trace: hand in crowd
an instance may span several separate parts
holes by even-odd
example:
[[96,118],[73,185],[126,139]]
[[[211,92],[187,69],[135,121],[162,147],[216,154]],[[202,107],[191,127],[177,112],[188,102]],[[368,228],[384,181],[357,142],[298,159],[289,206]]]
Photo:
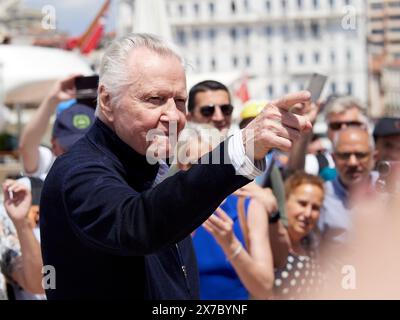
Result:
[[311,124],[314,124],[319,113],[321,106],[321,102],[319,102],[315,103],[311,101],[307,101],[307,102],[300,104],[298,104],[294,105],[290,111],[299,115],[303,115],[303,116],[307,117]]
[[302,133],[312,130],[312,125],[307,116],[302,115],[298,115],[291,112],[291,108],[295,105],[301,103],[307,103],[310,99],[310,94],[307,90],[295,93],[289,94],[267,105],[263,110],[247,127],[243,129],[243,141],[247,155],[251,158],[258,160],[263,159],[270,149],[276,148],[286,152],[291,149],[293,142],[300,138]]
[[277,201],[271,189],[269,188],[263,188],[254,182],[250,182],[250,183],[237,190],[234,194],[237,196],[245,197],[249,197],[256,200],[262,204],[269,215],[271,215],[278,210],[278,206]]
[[217,208],[215,213],[209,217],[209,219],[204,222],[203,226],[215,239],[225,252],[234,252],[239,245],[239,241],[234,233],[233,226],[233,221],[221,208]]
[[57,81],[52,88],[49,94],[49,97],[59,102],[76,98],[75,78],[80,75],[75,74],[67,77],[63,79]]
[[8,215],[14,224],[21,222],[25,220],[27,216],[31,206],[32,198],[30,190],[26,186],[21,183],[14,180],[10,180],[8,179],[2,184],[4,196],[4,206]]

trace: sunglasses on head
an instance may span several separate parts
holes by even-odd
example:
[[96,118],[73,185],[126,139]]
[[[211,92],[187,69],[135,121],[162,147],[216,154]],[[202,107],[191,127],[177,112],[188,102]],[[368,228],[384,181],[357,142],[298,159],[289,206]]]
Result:
[[[205,117],[211,117],[214,113],[217,105],[206,105],[208,106],[203,106],[199,109],[201,114]],[[228,116],[232,114],[233,110],[234,107],[230,104],[226,104],[222,105],[219,105],[220,108],[222,113],[226,116]]]
[[336,131],[342,129],[344,126],[349,127],[359,127],[363,126],[363,123],[358,121],[350,121],[348,122],[333,122],[329,123],[329,127],[331,130]]

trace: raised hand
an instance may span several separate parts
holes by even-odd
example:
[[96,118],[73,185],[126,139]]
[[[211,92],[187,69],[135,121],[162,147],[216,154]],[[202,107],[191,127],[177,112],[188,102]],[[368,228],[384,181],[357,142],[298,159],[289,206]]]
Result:
[[4,206],[9,217],[15,223],[23,222],[26,218],[32,203],[32,198],[30,190],[26,186],[21,183],[14,180],[7,180],[2,184],[4,196]]
[[286,152],[291,149],[293,142],[297,140],[303,132],[307,132],[312,129],[312,125],[307,116],[298,115],[291,112],[292,107],[296,105],[309,102],[310,98],[310,94],[307,90],[295,93],[289,94],[267,105],[263,110],[242,132],[243,141],[247,156],[255,160],[259,160],[263,159],[270,149],[276,148]]

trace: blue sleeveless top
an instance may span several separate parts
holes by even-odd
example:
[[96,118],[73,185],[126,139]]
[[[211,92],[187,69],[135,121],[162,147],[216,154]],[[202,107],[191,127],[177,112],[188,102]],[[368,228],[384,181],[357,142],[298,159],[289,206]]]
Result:
[[[250,297],[247,290],[243,285],[235,271],[230,263],[227,259],[222,249],[210,233],[209,234],[201,225],[196,231],[193,237],[193,243],[198,262],[200,277],[200,299],[205,300],[226,299],[233,300],[237,299],[246,300]],[[238,197],[234,195],[230,195],[220,207],[229,215],[233,222],[234,233],[244,247],[245,245],[244,238],[240,226],[237,208]],[[246,217],[250,198],[245,198],[245,209]]]

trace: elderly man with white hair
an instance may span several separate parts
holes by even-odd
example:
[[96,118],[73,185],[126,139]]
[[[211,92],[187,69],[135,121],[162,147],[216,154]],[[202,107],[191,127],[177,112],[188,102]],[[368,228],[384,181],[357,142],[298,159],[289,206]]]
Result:
[[179,172],[153,187],[154,180],[163,167],[153,161],[163,154],[169,158],[173,142],[169,137],[179,133],[185,125],[187,91],[183,61],[174,48],[154,36],[143,34],[131,34],[112,43],[104,55],[100,71],[97,119],[88,133],[63,156],[56,160],[44,185],[41,204],[41,233],[44,264],[54,267],[55,283],[47,285],[46,292],[48,299],[91,298],[114,299],[197,299],[199,295],[198,273],[190,233],[202,224],[228,195],[252,180],[265,169],[264,156],[271,148],[290,149],[292,144],[303,132],[311,129],[311,124],[303,117],[287,112],[292,105],[310,100],[310,92],[292,93],[272,103],[247,127],[222,143],[202,160],[216,160],[217,164],[197,164],[185,172]]

